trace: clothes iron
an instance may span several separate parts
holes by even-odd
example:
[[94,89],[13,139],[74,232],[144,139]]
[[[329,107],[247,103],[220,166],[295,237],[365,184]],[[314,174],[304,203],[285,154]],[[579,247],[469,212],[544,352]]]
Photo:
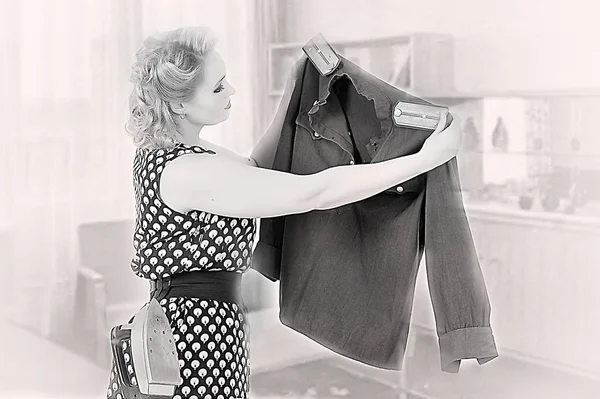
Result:
[[341,60],[340,58],[325,39],[322,34],[319,33],[309,40],[302,48],[302,49],[312,63],[322,76],[326,76],[334,72],[340,64]]
[[[177,386],[183,382],[180,374],[177,351],[173,334],[168,320],[156,298],[152,298],[127,324],[115,326],[111,330],[111,347],[117,370],[117,376],[120,381],[125,399],[153,399],[172,398]],[[124,351],[127,345],[129,339],[135,379],[130,378],[127,369]]]

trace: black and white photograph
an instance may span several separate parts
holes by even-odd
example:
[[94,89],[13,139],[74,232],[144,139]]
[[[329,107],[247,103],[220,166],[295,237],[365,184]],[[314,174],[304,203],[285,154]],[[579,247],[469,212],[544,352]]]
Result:
[[590,0],[38,0],[0,0],[0,122],[0,399],[595,399],[600,397],[600,101],[600,3]]

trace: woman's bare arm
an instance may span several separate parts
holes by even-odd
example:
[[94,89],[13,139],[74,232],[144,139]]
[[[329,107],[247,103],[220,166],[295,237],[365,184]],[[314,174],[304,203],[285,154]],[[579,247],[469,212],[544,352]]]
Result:
[[161,181],[161,196],[167,205],[181,213],[196,209],[231,217],[261,218],[303,213],[314,210],[330,209],[365,199],[427,171],[433,167],[433,162],[420,153],[373,164],[336,166],[314,174],[306,175],[299,175],[266,169],[251,167],[221,156],[204,153],[183,155],[167,164],[162,172]]
[[257,166],[256,162],[252,158],[243,156],[235,152],[225,148],[217,145],[211,142],[199,138],[199,143],[201,148],[207,149],[214,150],[217,154],[228,157],[233,160],[249,166]]
[[438,128],[426,139],[419,153],[370,164],[348,165],[335,166],[314,174],[300,175],[249,166],[222,156],[207,153],[182,155],[166,165],[161,176],[161,195],[166,204],[181,212],[197,209],[226,216],[254,218],[273,217],[334,208],[368,198],[443,164],[456,155],[461,143],[460,121],[456,117],[446,129],[446,115],[442,115]]

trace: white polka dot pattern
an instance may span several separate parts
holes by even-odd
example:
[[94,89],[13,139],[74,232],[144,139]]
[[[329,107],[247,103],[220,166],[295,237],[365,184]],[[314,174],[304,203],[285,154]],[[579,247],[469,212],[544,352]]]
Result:
[[227,217],[196,210],[183,214],[172,209],[163,203],[159,195],[159,179],[163,169],[168,162],[183,154],[196,153],[215,153],[200,147],[179,144],[172,150],[137,150],[134,160],[134,183],[137,217],[133,243],[136,251],[131,267],[138,276],[150,279],[165,277],[184,271],[231,271],[244,272],[250,268],[252,259],[251,254],[256,231],[256,219]]
[[[249,327],[246,321],[247,309],[235,303],[187,298],[170,298],[161,300],[160,305],[170,321],[179,355],[179,366],[183,383],[177,387],[173,399],[221,399],[246,398],[250,389]],[[106,398],[113,399],[123,398],[123,393],[116,377],[116,366],[113,361],[109,386]],[[136,384],[129,342],[127,340],[123,346],[129,382]]]
[[[133,244],[136,252],[130,266],[136,275],[148,279],[156,279],[190,271],[225,271],[243,273],[251,267],[252,252],[256,231],[256,219],[226,217],[196,210],[183,214],[172,209],[161,201],[159,187],[159,179],[166,164],[180,155],[194,153],[211,155],[215,152],[196,146],[189,146],[179,143],[175,148],[154,150],[137,149],[134,159],[133,176],[137,215]],[[161,305],[169,320],[176,341],[181,375],[184,381],[176,390],[173,399],[220,399],[247,398],[250,387],[249,328],[246,322],[247,309],[242,304],[194,298],[174,297],[161,300]],[[107,399],[125,399],[116,377],[116,367],[113,358]],[[124,350],[130,382],[136,384],[129,343],[125,342]]]

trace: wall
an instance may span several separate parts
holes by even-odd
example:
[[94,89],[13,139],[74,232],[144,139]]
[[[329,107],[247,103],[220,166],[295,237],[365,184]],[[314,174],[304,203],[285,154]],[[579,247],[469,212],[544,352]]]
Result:
[[600,36],[600,27],[594,18],[600,11],[600,7],[590,0],[554,1],[532,0],[528,1],[510,0],[497,1],[487,0],[460,0],[449,2],[441,0],[408,1],[404,0],[382,0],[369,2],[338,0],[323,2],[316,0],[291,0],[286,2],[284,41],[304,42],[317,32],[322,32],[328,40],[391,36],[415,31],[453,34],[456,39],[455,54],[456,85],[458,89],[479,91],[564,89],[593,87],[600,88],[600,57],[589,50],[596,47],[596,38]]

